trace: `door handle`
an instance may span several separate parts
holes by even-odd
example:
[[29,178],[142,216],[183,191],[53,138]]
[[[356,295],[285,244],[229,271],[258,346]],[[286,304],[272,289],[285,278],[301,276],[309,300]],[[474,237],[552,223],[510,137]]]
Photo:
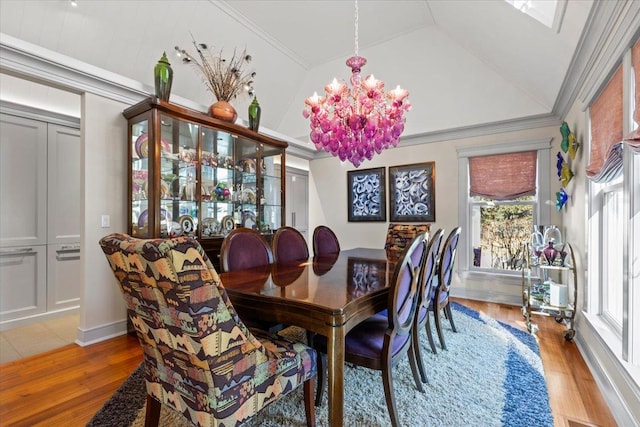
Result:
[[17,249],[13,249],[5,250],[0,251],[0,255],[13,255],[23,253],[28,253],[33,251],[33,248],[21,248]]
[[62,245],[60,249],[55,252],[61,253],[59,252],[79,252],[81,247],[78,243],[77,245]]

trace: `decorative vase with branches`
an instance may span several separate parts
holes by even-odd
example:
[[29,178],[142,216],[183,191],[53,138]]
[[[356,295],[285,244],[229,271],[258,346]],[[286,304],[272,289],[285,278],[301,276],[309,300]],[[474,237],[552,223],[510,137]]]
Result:
[[209,112],[213,117],[228,121],[234,122],[238,115],[229,102],[244,92],[254,96],[253,82],[256,75],[255,71],[244,71],[253,58],[244,49],[240,55],[235,48],[230,58],[224,58],[222,50],[216,52],[214,48],[202,43],[197,43],[192,35],[192,42],[197,54],[193,55],[178,46],[174,48],[182,59],[183,63],[192,65],[199,71],[207,89],[216,97],[217,102],[211,105]]

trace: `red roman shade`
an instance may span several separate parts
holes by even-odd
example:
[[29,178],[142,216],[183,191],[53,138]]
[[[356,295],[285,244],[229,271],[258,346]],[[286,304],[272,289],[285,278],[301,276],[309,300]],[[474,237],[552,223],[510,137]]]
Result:
[[529,195],[536,195],[537,151],[520,152],[476,157],[469,157],[470,197],[479,196],[497,200],[509,200]]
[[590,162],[586,169],[586,176],[596,182],[607,182],[616,178],[622,170],[622,148],[621,144],[623,128],[623,83],[622,66],[619,66],[605,88],[590,108],[591,126],[591,141]]
[[635,130],[624,138],[631,150],[636,152],[640,152],[640,77],[640,40],[632,47],[632,64],[634,72],[633,74],[635,79],[635,104],[633,118],[635,125]]

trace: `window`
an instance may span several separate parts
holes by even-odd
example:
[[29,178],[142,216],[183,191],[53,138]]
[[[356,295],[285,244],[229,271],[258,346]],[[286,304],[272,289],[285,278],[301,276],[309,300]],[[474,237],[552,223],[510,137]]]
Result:
[[486,198],[472,197],[469,203],[471,211],[471,218],[470,237],[472,241],[473,261],[473,267],[486,269],[511,270],[520,270],[523,244],[529,240],[534,225],[533,216],[537,201],[534,195],[510,201],[498,201]]
[[640,367],[640,337],[637,333],[640,328],[640,316],[634,314],[640,310],[640,299],[634,290],[640,286],[640,267],[637,262],[640,252],[636,241],[640,232],[640,192],[637,185],[640,174],[640,154],[638,147],[637,131],[640,114],[638,83],[640,72],[640,42],[636,42],[635,46],[627,51],[610,78],[603,83],[603,88],[589,104],[588,116],[589,126],[589,165],[585,168],[588,179],[589,208],[588,223],[588,260],[590,267],[588,271],[588,311],[601,321],[603,328],[599,333],[611,350],[623,360]]
[[549,212],[545,204],[541,202],[549,199],[550,138],[545,140],[529,141],[469,148],[458,150],[460,178],[459,200],[460,212],[460,224],[470,232],[462,234],[459,245],[458,260],[461,270],[471,271],[475,273],[498,273],[520,277],[521,259],[523,244],[530,239],[534,224],[548,224]]
[[624,214],[623,203],[623,188],[621,180],[617,180],[616,184],[609,185],[602,187],[602,210],[603,226],[606,231],[603,235],[602,256],[602,296],[601,311],[603,316],[620,336],[622,332],[623,314],[623,227]]

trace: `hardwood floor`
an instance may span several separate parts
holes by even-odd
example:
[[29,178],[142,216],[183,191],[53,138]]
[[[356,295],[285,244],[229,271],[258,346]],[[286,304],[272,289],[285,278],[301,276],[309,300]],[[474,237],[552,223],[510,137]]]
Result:
[[[50,426],[55,425],[84,426],[124,381],[142,360],[142,354],[137,340],[130,336],[122,336],[84,348],[76,345],[69,345],[60,349],[8,363],[0,366],[0,426]],[[565,341],[562,332],[565,328],[550,318],[534,317],[539,329],[537,334],[556,427],[598,426],[603,427],[617,426],[615,421],[574,343]],[[467,300],[456,300],[467,306],[520,329],[524,329],[524,322],[519,307]]]

